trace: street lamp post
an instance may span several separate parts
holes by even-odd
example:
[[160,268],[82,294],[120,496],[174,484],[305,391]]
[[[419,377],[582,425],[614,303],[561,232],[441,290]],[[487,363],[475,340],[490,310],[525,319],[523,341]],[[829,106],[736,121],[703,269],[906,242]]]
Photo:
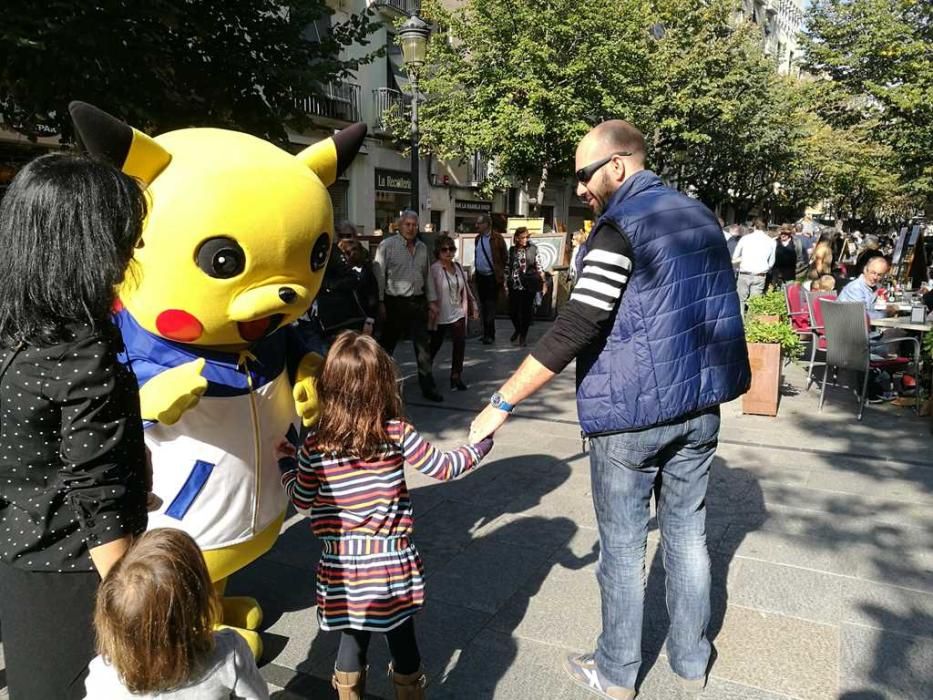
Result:
[[401,27],[398,33],[402,49],[404,64],[408,73],[411,92],[411,209],[420,215],[419,190],[419,142],[418,109],[419,92],[418,85],[418,73],[425,60],[427,43],[430,33],[430,27],[414,13]]

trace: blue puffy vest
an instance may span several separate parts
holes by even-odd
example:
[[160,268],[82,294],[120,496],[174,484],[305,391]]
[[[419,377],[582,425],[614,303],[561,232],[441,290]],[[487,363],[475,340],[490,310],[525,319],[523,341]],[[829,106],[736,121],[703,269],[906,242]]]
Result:
[[595,229],[614,227],[627,236],[633,249],[633,269],[608,336],[577,356],[577,406],[582,429],[588,435],[634,430],[667,423],[738,397],[746,391],[751,378],[732,264],[717,218],[701,203],[665,186],[653,172],[642,171],[630,177],[611,198]]

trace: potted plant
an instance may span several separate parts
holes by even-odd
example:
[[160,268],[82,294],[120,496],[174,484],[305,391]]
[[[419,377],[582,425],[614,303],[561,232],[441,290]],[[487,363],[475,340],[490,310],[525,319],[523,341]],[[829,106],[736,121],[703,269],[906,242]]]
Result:
[[[742,412],[748,414],[775,416],[777,412],[781,379],[782,357],[795,358],[801,354],[803,348],[799,337],[787,322],[781,293],[777,292],[751,299],[749,303],[749,313],[746,318],[745,332],[752,375],[749,391],[742,396]],[[754,315],[756,309],[778,312]],[[780,308],[775,301],[775,297],[781,302]],[[763,301],[755,303],[759,298]]]
[[767,322],[776,322],[780,320],[787,320],[787,311],[785,299],[783,291],[777,290],[768,293],[753,297],[748,301],[747,308],[747,317],[754,318]]

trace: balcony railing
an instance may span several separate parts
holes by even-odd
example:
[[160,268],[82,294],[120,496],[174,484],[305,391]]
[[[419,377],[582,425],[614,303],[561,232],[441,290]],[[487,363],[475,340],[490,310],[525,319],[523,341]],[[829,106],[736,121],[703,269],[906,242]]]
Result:
[[360,86],[349,83],[324,83],[320,94],[311,95],[297,100],[298,107],[308,114],[331,119],[349,122],[356,122],[361,120],[360,99]]
[[387,127],[385,118],[385,114],[391,109],[400,115],[405,115],[407,104],[410,98],[406,95],[397,90],[390,88],[378,88],[373,90],[374,120],[374,129],[381,131],[385,131]]
[[406,14],[411,14],[417,11],[420,5],[420,0],[371,0],[370,4],[381,8],[385,8]]

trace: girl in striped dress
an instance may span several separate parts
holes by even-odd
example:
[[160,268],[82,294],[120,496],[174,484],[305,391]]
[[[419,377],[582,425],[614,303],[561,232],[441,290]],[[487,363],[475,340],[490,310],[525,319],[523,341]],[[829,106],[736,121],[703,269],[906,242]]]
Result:
[[443,453],[422,438],[412,425],[403,419],[394,362],[371,337],[349,331],[340,335],[329,350],[318,388],[322,419],[306,438],[295,459],[295,449],[284,441],[277,448],[283,483],[296,509],[310,517],[312,530],[324,545],[317,571],[316,595],[319,624],[323,630],[338,630],[342,633],[332,682],[342,700],[364,697],[367,649],[372,632],[385,633],[390,651],[396,698],[423,698],[424,677],[412,617],[424,604],[424,585],[421,559],[412,541],[413,517],[411,501],[404,477],[405,463],[434,478],[447,481],[476,466],[492,447],[491,439]]

